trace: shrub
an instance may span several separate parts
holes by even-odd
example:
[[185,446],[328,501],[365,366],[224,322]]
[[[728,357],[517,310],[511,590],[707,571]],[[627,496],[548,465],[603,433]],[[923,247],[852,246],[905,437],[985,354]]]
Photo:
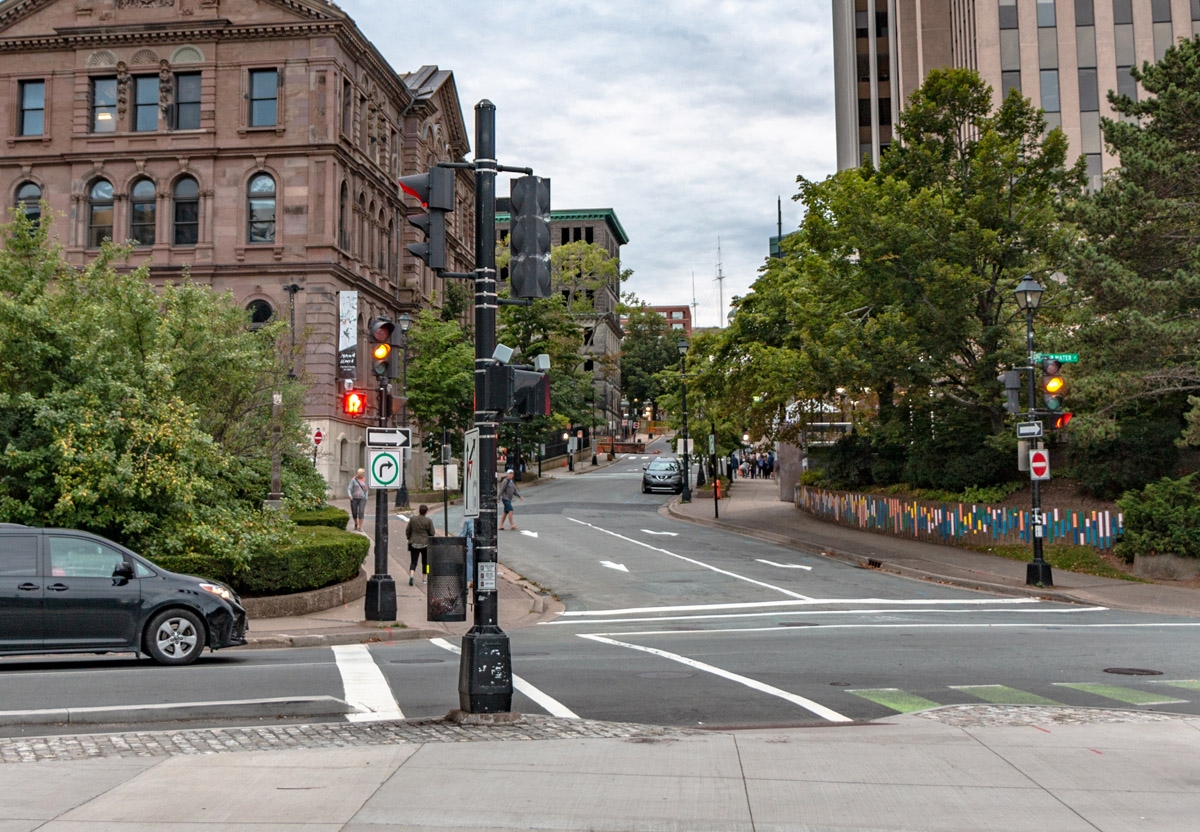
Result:
[[324,506],[316,509],[305,511],[295,511],[290,514],[291,518],[296,525],[304,527],[321,526],[326,526],[343,530],[347,528],[350,518],[348,512],[332,506]]
[[255,557],[246,566],[235,560],[197,555],[157,557],[153,561],[166,570],[219,580],[231,585],[240,595],[255,596],[297,593],[317,589],[346,581],[355,577],[370,548],[370,541],[366,537],[323,525],[298,527],[292,541]]
[[1163,478],[1138,491],[1129,491],[1116,503],[1124,514],[1124,531],[1116,549],[1118,555],[1131,563],[1136,556],[1168,554],[1184,557],[1200,557],[1200,471],[1179,479]]
[[1115,499],[1127,491],[1142,488],[1156,479],[1172,473],[1180,455],[1175,442],[1182,432],[1182,423],[1178,417],[1127,419],[1118,423],[1116,435],[1082,438],[1076,442],[1071,453],[1071,473],[1078,479],[1080,491],[1102,499]]

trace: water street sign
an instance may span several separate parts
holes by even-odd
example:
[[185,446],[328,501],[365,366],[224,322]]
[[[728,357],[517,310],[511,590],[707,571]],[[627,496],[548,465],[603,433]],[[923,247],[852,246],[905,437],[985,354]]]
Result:
[[464,517],[478,517],[480,513],[479,444],[479,429],[465,432],[463,461],[464,467],[464,480],[463,495]]
[[374,449],[368,448],[369,461],[368,470],[368,486],[373,489],[386,489],[394,487],[399,483],[401,468],[401,451],[397,449]]
[[1029,461],[1030,478],[1034,481],[1046,481],[1051,479],[1049,457],[1048,451],[1043,449],[1030,450]]
[[1039,362],[1045,360],[1054,360],[1063,363],[1078,363],[1079,359],[1078,354],[1072,353],[1033,353],[1032,358],[1034,362]]
[[1019,439],[1040,438],[1043,436],[1043,424],[1039,421],[1017,424],[1017,436]]
[[366,430],[368,447],[383,448],[411,448],[411,430],[407,428],[374,428],[368,427]]

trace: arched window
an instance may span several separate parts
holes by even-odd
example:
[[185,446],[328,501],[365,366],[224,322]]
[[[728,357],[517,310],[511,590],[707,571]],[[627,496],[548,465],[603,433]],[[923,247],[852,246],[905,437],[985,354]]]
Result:
[[339,446],[339,467],[342,469],[348,469],[349,465],[348,453],[349,451],[349,441],[345,438],[341,438]]
[[197,180],[189,176],[184,176],[176,182],[173,192],[173,244],[180,246],[195,246],[198,241],[199,211],[199,192]]
[[40,222],[41,212],[40,201],[42,197],[42,189],[36,184],[32,182],[25,182],[17,188],[16,199],[16,207],[24,213],[26,217],[34,226]]
[[360,259],[364,257],[367,245],[366,240],[366,234],[367,220],[365,196],[361,193],[359,194],[357,207],[358,213],[358,226],[357,253]]
[[389,223],[388,228],[387,263],[387,273],[394,278],[396,273],[395,268],[396,256],[395,243],[395,226],[394,221]]
[[246,308],[250,316],[250,329],[257,329],[269,322],[274,317],[274,311],[269,302],[261,299],[256,299],[247,304]]
[[114,208],[114,192],[112,184],[105,180],[98,180],[91,187],[89,194],[89,207],[87,245],[91,248],[99,248],[104,240],[112,240]]
[[248,234],[247,239],[249,243],[274,243],[276,238],[276,187],[274,179],[269,174],[258,174],[250,182],[248,192]]
[[136,182],[131,191],[130,237],[138,246],[149,246],[155,244],[156,190],[154,184],[149,180],[143,179]]
[[367,248],[365,258],[366,264],[369,266],[373,265],[377,248],[377,231],[374,219],[376,211],[376,206],[373,200],[367,215],[366,224],[368,235]]
[[349,234],[349,214],[350,210],[349,193],[348,186],[344,181],[341,186],[339,205],[338,234],[338,244],[340,248],[348,251],[350,247]]
[[386,272],[387,266],[387,259],[390,255],[390,239],[386,219],[385,211],[381,209],[378,216],[378,224],[379,246],[377,257],[377,267],[379,271]]

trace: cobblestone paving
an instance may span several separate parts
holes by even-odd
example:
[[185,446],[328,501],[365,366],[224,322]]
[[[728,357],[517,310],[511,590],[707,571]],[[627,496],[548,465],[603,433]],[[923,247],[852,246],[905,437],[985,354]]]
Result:
[[1193,715],[1143,711],[1061,707],[977,705],[951,706],[915,713],[909,716],[933,720],[958,727],[987,727],[1049,725],[1078,725],[1112,723],[1135,723],[1162,722],[1185,719],[1199,720]]
[[356,723],[309,724],[243,728],[198,729],[71,735],[0,739],[0,763],[60,761],[96,758],[193,756],[248,751],[350,747],[404,743],[491,741],[527,741],[581,738],[615,738],[648,741],[681,737],[691,733],[684,729],[536,716],[526,716],[519,724],[508,726],[462,726],[439,719]]

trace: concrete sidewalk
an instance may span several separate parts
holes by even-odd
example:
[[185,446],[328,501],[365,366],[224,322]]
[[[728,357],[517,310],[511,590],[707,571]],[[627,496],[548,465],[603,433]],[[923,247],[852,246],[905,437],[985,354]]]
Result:
[[[919,830],[943,832],[1120,832],[1136,830],[1192,832],[1200,815],[1200,720],[1121,712],[1068,712],[971,706],[900,716],[880,723],[835,727],[703,732],[533,717],[515,726],[471,729],[438,721],[374,724],[314,730],[320,726],[290,726],[287,733],[262,729],[222,729],[0,742],[0,829],[9,832],[276,830],[449,832],[453,830],[590,830],[594,832],[846,832],[850,830]],[[254,750],[264,738],[287,750]]]
[[852,562],[864,567],[1007,595],[1022,595],[1122,609],[1175,615],[1200,617],[1200,592],[1184,587],[1134,582],[1053,570],[1054,588],[1026,587],[1025,582],[1026,563],[954,547],[856,530],[817,519],[778,498],[778,481],[758,479],[737,479],[727,499],[720,500],[719,519],[714,519],[713,500],[697,498],[687,505],[674,500],[663,509],[673,517]]

